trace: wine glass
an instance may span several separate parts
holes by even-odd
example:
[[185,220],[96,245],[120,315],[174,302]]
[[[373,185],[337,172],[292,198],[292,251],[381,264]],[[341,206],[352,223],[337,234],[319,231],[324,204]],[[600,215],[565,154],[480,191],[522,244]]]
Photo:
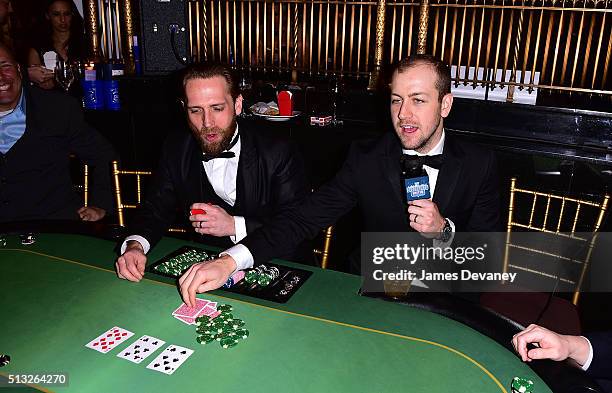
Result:
[[59,86],[60,86],[67,92],[72,84],[75,80],[75,74],[73,68],[69,62],[62,59],[56,61],[56,66],[54,72],[55,79]]

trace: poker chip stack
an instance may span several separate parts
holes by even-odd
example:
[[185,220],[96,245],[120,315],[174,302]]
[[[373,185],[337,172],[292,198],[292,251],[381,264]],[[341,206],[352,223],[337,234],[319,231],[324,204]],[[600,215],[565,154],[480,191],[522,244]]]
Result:
[[204,315],[196,318],[196,332],[198,336],[195,341],[203,345],[219,341],[222,348],[230,348],[236,346],[240,340],[248,338],[249,332],[245,327],[245,321],[234,317],[232,313],[233,307],[227,304],[217,306],[217,310],[220,314],[214,318]]
[[214,257],[202,250],[191,249],[174,257],[173,257],[161,264],[157,265],[154,269],[159,272],[177,277],[179,276],[193,264],[208,260],[214,259]]
[[530,380],[526,378],[520,377],[514,377],[511,384],[511,389],[512,393],[532,393],[533,391],[533,385],[534,387],[533,381]]
[[277,267],[268,267],[262,264],[253,269],[249,270],[244,277],[245,281],[251,284],[256,284],[262,287],[266,287],[267,286],[279,277],[280,273]]
[[0,367],[1,367],[5,366],[9,364],[11,359],[9,355],[0,355]]

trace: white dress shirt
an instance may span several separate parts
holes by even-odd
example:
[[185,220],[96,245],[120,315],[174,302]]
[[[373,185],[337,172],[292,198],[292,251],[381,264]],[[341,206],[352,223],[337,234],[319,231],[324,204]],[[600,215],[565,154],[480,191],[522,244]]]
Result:
[[[444,149],[445,135],[445,131],[443,130],[440,140],[429,152],[424,154],[418,152],[414,150],[410,150],[402,149],[403,153],[408,155],[425,156],[430,156],[435,155],[442,154]],[[437,182],[437,178],[439,173],[438,169],[425,165],[423,166],[429,178],[430,192],[431,198],[433,199]],[[447,243],[443,243],[436,240],[434,240],[434,246],[441,246],[445,244],[450,244],[454,236],[453,234]],[[451,229],[454,235],[455,229],[455,224],[449,219],[448,219]]]
[[[226,254],[232,257],[236,263],[238,271],[253,267],[254,259],[247,247],[241,244],[236,244],[219,255],[224,255]],[[431,155],[442,154],[444,148],[445,134],[444,129],[440,140],[432,150],[425,154],[420,153],[413,150],[402,150],[405,154],[422,156],[423,155]],[[439,170],[425,165],[423,166],[429,177],[430,189],[431,197],[433,198],[437,181]],[[443,243],[434,239],[434,246],[443,246],[451,243],[454,236],[451,237],[448,242]],[[450,219],[449,221],[453,234],[455,231],[455,225]]]
[[[212,159],[207,162],[202,161],[203,166],[208,180],[213,188],[216,194],[228,204],[234,207],[236,200],[236,184],[238,167],[241,149],[241,140],[239,137],[237,141],[228,151],[234,152],[235,157],[227,158]],[[245,218],[242,216],[233,216],[235,225],[235,235],[229,237],[235,244],[247,236]],[[150,249],[150,243],[143,237],[139,235],[133,235],[126,237],[121,248],[122,255],[127,247],[127,242],[134,240],[141,244],[146,254]],[[232,138],[233,139],[238,133],[238,126]]]
[[587,359],[583,365],[581,367],[584,371],[588,370],[591,364],[593,359],[594,351],[591,343],[589,339],[583,336],[580,336],[586,340],[589,346],[589,353]]

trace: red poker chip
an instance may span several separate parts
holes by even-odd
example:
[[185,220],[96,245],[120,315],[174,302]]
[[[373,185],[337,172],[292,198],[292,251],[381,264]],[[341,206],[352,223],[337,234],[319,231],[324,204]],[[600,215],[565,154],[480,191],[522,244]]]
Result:
[[205,210],[203,209],[191,209],[190,211],[191,215],[202,214],[206,214]]

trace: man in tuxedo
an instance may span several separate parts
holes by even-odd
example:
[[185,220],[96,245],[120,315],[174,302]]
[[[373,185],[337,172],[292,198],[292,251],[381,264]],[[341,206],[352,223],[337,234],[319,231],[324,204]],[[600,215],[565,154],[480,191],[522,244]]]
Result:
[[[593,378],[608,392],[612,393],[612,331],[594,333],[584,336],[561,335],[538,325],[532,324],[521,332],[513,336],[512,343],[523,361],[528,362],[539,359],[549,359],[557,361],[571,360]],[[536,348],[530,349],[526,348],[528,344],[535,344]]]
[[[46,91],[23,84],[20,67],[8,47],[0,43],[0,222],[60,219],[79,219],[87,221],[99,221],[112,206],[110,162],[117,157],[113,148],[102,136],[84,121],[80,103],[62,92]],[[74,154],[91,167],[91,205],[84,208],[82,199],[75,193],[70,174],[69,154]]]
[[[213,264],[195,264],[179,280],[183,299],[190,305],[194,302],[196,292],[203,292],[217,288],[224,283],[227,276],[222,273],[251,267],[255,263],[262,263],[292,248],[302,239],[312,237],[321,229],[333,223],[355,206],[361,210],[364,222],[363,231],[374,232],[400,232],[414,230],[431,237],[446,235],[455,231],[494,231],[500,228],[498,184],[496,162],[492,153],[444,133],[443,121],[450,112],[453,101],[450,88],[450,70],[447,65],[429,55],[415,55],[401,61],[394,71],[390,85],[390,109],[394,133],[387,133],[375,141],[357,142],[352,146],[343,167],[332,181],[320,188],[298,209],[288,211],[272,223],[248,236],[244,241],[228,250]],[[400,161],[420,161],[427,173],[433,198],[409,202],[406,208],[400,185]]]
[[[183,78],[184,107],[191,132],[175,133],[166,141],[158,169],[150,191],[129,228],[130,233],[121,246],[121,255],[116,262],[118,277],[137,282],[143,277],[147,252],[157,242],[174,221],[176,211],[189,219],[201,242],[226,248],[238,242],[268,221],[273,216],[295,208],[308,193],[303,163],[296,149],[284,142],[264,137],[244,123],[238,123],[235,117],[242,112],[243,101],[230,70],[223,65],[195,64],[186,68]],[[201,209],[200,213],[190,214],[191,209]],[[226,270],[223,275],[228,276],[232,271]]]

